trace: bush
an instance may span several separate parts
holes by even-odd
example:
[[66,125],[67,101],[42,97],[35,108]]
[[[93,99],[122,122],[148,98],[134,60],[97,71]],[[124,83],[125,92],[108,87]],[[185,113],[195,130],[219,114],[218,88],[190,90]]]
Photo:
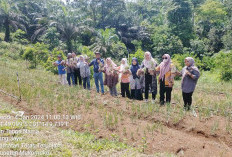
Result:
[[131,64],[133,56],[134,58],[135,56],[138,60],[139,64],[141,64],[144,58],[144,52],[140,49],[139,49],[134,53],[136,54],[130,54],[130,58],[129,63]]
[[204,56],[201,61],[202,63],[202,67],[201,68],[206,71],[213,70],[215,67],[215,61],[213,57],[208,56]]
[[115,43],[112,43],[112,48],[111,57],[116,60],[119,61],[121,60],[121,58],[126,57],[127,57],[128,54],[127,49],[124,43],[123,43],[119,41]]
[[57,67],[53,66],[53,63],[57,60],[57,56],[60,55],[61,55],[63,59],[66,59],[66,57],[63,51],[59,50],[58,51],[55,47],[55,49],[53,49],[52,53],[51,51],[46,62],[44,63],[43,64],[43,68],[44,66],[46,70],[49,71],[53,72],[54,74],[58,74],[58,70]]
[[17,42],[24,45],[28,44],[30,42],[27,40],[27,36],[26,32],[25,32],[20,29],[17,30],[17,31],[11,34],[11,37],[12,41]]
[[30,68],[36,68],[36,67],[39,63],[41,64],[45,64],[43,63],[47,62],[49,53],[48,47],[49,46],[42,43],[37,43],[31,46],[26,47],[25,51],[23,55],[23,59],[25,59],[29,61],[30,61],[31,65],[30,63]]
[[0,43],[0,55],[6,56],[11,58],[15,60],[20,59],[22,55],[24,52],[25,47],[22,45],[15,42],[10,43],[3,41],[1,42]]
[[174,65],[175,65],[178,70],[182,70],[182,69],[185,65],[184,61],[186,57],[190,57],[194,58],[195,62],[195,65],[200,69],[202,69],[203,65],[200,59],[196,57],[196,55],[189,53],[185,53],[183,54],[174,54],[172,58],[172,61]]
[[215,69],[218,69],[220,72],[220,76],[221,80],[227,81],[231,81],[232,79],[232,51],[228,52],[224,52],[222,51],[217,54],[215,54],[213,58],[214,58],[215,64]]
[[0,33],[0,41],[3,41],[4,39],[5,34],[4,33]]
[[93,51],[90,50],[89,47],[85,46],[84,45],[81,49],[81,54],[86,55],[90,58],[90,62],[95,56],[94,54]]

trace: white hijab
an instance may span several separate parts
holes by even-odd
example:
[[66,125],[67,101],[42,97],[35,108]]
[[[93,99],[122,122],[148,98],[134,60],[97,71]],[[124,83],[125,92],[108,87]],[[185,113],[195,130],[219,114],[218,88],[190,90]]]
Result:
[[[150,69],[155,65],[153,64],[158,64],[156,62],[152,57],[151,53],[147,51],[148,52],[145,52],[144,57],[143,63],[146,68]],[[148,61],[146,58],[146,54],[150,55],[149,56],[149,57]]]
[[126,67],[130,67],[129,66],[127,62],[127,58],[124,58],[121,60],[125,62],[125,64],[120,63],[122,64],[120,66],[120,71],[119,78],[121,81],[122,72],[125,71]]

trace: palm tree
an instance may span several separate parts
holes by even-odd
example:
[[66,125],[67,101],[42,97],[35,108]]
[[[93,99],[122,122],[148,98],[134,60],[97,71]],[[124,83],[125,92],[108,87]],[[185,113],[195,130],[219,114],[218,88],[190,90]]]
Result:
[[[64,6],[58,4],[55,6],[53,5],[51,10],[54,10],[51,14],[49,19],[47,18],[40,18],[39,21],[44,21],[44,22],[35,32],[33,36],[32,40],[36,39],[37,36],[42,34],[46,32],[48,26],[49,27],[56,27],[58,31],[59,31],[61,35],[61,39],[66,42],[68,52],[72,52],[73,47],[72,44],[72,40],[75,40],[77,36],[83,32],[84,31],[89,31],[93,32],[94,30],[89,26],[89,22],[91,22],[91,19],[87,18],[77,10],[73,10],[72,8],[68,8],[68,9]],[[58,9],[53,9],[56,7]]]
[[[47,4],[48,6],[51,2],[49,1],[45,3],[45,1],[43,0],[22,0],[24,1],[20,1],[18,5],[17,5],[22,14],[25,16],[26,20],[25,26],[27,31],[27,38],[30,40],[34,41],[36,40],[34,36],[32,35],[36,32],[35,31],[48,25],[48,19],[47,21],[45,17],[49,17],[48,10]],[[48,28],[46,26],[44,30],[43,31],[47,29]],[[41,18],[43,18],[44,19],[40,21]]]
[[114,32],[116,31],[113,29],[108,29],[108,27],[105,31],[103,30],[102,29],[97,32],[97,37],[95,42],[91,47],[94,52],[101,52],[103,57],[106,57],[107,56],[107,52],[110,53],[112,44],[114,43],[112,42],[116,42],[120,40],[119,39],[118,37]]
[[26,31],[26,30],[23,24],[26,21],[18,14],[20,14],[17,10],[17,3],[13,5],[13,2],[9,0],[0,0],[0,20],[3,25],[3,26],[5,30],[5,36],[4,41],[9,42],[10,40],[10,26],[11,26],[15,29],[21,28],[22,30]]

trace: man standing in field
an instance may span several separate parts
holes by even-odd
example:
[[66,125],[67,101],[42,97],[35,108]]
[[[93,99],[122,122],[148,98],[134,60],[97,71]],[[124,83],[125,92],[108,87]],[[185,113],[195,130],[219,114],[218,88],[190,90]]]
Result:
[[66,78],[65,74],[66,76],[65,65],[64,67],[65,63],[62,59],[61,55],[59,55],[57,56],[58,60],[57,61],[53,63],[53,65],[58,67],[58,71],[60,82],[63,86],[64,85],[66,84]]
[[88,65],[91,66],[93,65],[94,67],[94,78],[97,91],[99,94],[99,81],[100,83],[101,89],[101,93],[104,94],[103,76],[102,70],[103,70],[102,68],[104,67],[104,63],[103,59],[99,58],[101,57],[100,52],[95,52],[96,58],[92,60],[90,64]]

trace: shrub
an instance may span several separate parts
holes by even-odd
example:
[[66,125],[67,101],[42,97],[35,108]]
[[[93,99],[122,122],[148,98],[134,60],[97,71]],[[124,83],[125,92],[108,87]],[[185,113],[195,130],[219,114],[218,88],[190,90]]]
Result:
[[215,62],[215,69],[219,69],[220,73],[220,76],[221,80],[227,81],[231,81],[232,79],[232,51],[226,52],[220,51],[222,52],[218,52],[220,53],[214,55],[213,57]]
[[0,41],[3,41],[4,39],[5,34],[4,33],[0,33]]
[[55,49],[53,49],[52,53],[51,51],[46,62],[44,63],[43,64],[43,65],[47,71],[50,71],[54,73],[54,74],[58,74],[58,70],[57,67],[53,66],[53,61],[54,63],[57,59],[57,56],[60,55],[61,55],[63,59],[66,59],[66,57],[63,51],[59,50],[58,51],[55,47]]
[[30,61],[31,65],[30,63],[30,68],[37,68],[35,67],[39,64],[38,63],[44,64],[43,63],[47,62],[48,57],[49,53],[48,46],[46,44],[40,43],[36,43],[36,44],[26,47],[25,51],[23,55],[23,59],[25,59],[29,61]]
[[202,69],[206,71],[207,71],[211,70],[215,68],[215,61],[213,57],[208,56],[204,56],[201,61],[202,63]]
[[138,59],[139,64],[141,64],[144,58],[144,52],[140,49],[138,49],[134,54],[130,54],[130,58],[129,62],[131,63],[132,62],[132,58],[135,57]]
[[3,41],[1,42],[0,43],[0,55],[3,55],[11,58],[15,60],[20,59],[22,55],[24,52],[25,47],[22,45],[15,42],[10,43]]
[[86,55],[90,58],[90,62],[95,56],[94,54],[93,51],[90,50],[89,47],[85,46],[84,45],[81,49],[81,54]]
[[24,45],[28,44],[30,42],[27,40],[27,36],[26,32],[25,32],[20,29],[17,30],[17,31],[11,34],[12,38],[11,36],[12,41],[14,41]]
[[195,65],[200,69],[202,69],[203,65],[200,59],[196,57],[196,55],[189,53],[185,53],[183,54],[174,54],[172,60],[173,64],[177,67],[178,70],[181,70],[185,65],[184,61],[186,57],[190,57],[194,58],[195,62]]

